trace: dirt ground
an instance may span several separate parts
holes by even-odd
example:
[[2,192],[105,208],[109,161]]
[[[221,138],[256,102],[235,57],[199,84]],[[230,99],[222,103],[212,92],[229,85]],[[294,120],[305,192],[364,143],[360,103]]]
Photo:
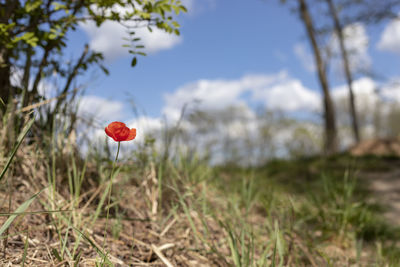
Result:
[[400,161],[399,166],[390,171],[386,171],[369,173],[361,173],[363,179],[367,179],[369,183],[369,188],[372,192],[372,201],[381,204],[385,209],[384,215],[389,221],[391,223],[398,225],[400,225]]
[[[385,208],[385,216],[392,224],[400,225],[400,138],[382,139],[375,138],[374,139],[366,140],[348,150],[354,156],[371,156],[382,157],[381,160],[386,164],[388,168],[380,171],[363,171],[359,174],[362,182],[365,178],[373,195],[371,200],[380,204]],[[391,160],[385,160],[385,157],[389,157]]]

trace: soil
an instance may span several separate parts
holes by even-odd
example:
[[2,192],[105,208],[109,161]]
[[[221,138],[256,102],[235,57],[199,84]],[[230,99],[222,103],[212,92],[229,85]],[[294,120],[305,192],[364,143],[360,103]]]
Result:
[[362,179],[366,179],[369,183],[369,188],[372,193],[372,197],[371,201],[375,202],[382,205],[385,208],[384,215],[391,224],[400,225],[400,160],[397,165],[399,166],[387,171],[362,173]]
[[350,154],[354,156],[364,156],[368,155],[381,156],[395,156],[400,157],[400,138],[375,138],[367,140],[361,142],[349,150]]
[[374,139],[366,140],[349,149],[350,154],[354,156],[372,156],[380,158],[381,163],[384,163],[388,168],[378,171],[361,171],[360,176],[361,180],[366,179],[369,185],[369,188],[372,193],[372,198],[371,200],[380,204],[385,208],[385,217],[392,223],[396,225],[400,225],[400,138],[376,138]]

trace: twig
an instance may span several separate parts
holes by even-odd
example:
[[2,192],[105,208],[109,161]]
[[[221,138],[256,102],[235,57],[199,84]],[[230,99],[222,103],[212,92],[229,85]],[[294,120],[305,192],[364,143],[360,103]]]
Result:
[[172,263],[166,258],[165,257],[162,253],[159,248],[157,248],[153,243],[151,246],[154,252],[167,267],[173,267]]
[[171,248],[175,246],[175,244],[171,243],[167,243],[163,245],[158,248],[160,251],[161,251]]
[[160,237],[164,236],[177,220],[175,217],[165,228],[160,234]]

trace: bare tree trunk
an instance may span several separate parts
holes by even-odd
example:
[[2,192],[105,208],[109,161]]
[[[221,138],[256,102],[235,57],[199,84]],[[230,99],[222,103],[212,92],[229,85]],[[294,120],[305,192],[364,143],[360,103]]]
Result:
[[329,6],[330,12],[333,20],[336,33],[338,37],[342,57],[343,65],[349,92],[349,101],[350,109],[352,124],[353,132],[355,140],[358,143],[360,140],[359,128],[357,114],[355,104],[355,97],[353,91],[352,83],[353,81],[351,72],[350,67],[347,51],[345,47],[344,40],[343,28],[339,20],[336,9],[334,5],[332,0],[326,0]]
[[307,34],[313,49],[315,61],[317,69],[319,81],[323,92],[324,104],[324,112],[325,134],[325,152],[329,155],[335,153],[337,150],[337,134],[335,113],[333,103],[330,94],[329,87],[323,62],[320,50],[317,43],[313,26],[313,23],[307,5],[306,0],[299,0],[299,11],[302,19],[306,28]]
[[[9,62],[10,56],[9,52],[3,43],[0,46],[0,99],[4,102],[5,106],[0,105],[0,112],[2,111],[4,112],[8,103],[9,97],[11,93],[11,86],[10,82],[11,70]],[[14,9],[16,8],[19,3],[19,1],[10,0],[6,0],[5,2],[0,5],[0,10],[1,14],[0,19],[0,23],[4,24],[8,24],[8,21],[13,14]]]
[[5,111],[8,103],[8,99],[10,94],[10,90],[11,86],[10,81],[11,72],[10,69],[9,60],[6,49],[1,49],[0,54],[0,96],[1,100],[5,105],[0,104],[0,111]]

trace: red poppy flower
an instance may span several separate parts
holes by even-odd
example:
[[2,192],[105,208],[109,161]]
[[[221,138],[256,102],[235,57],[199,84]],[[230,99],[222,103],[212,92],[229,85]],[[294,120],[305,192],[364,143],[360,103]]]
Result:
[[123,141],[128,141],[133,140],[136,136],[136,130],[135,128],[129,129],[125,124],[125,123],[115,121],[115,122],[110,123],[105,129],[106,134],[118,142]]

